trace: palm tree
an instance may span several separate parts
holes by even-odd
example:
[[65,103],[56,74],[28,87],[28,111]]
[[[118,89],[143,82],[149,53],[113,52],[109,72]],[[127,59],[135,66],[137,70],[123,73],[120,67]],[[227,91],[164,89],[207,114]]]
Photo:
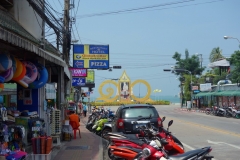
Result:
[[222,54],[222,50],[218,47],[217,48],[213,48],[210,54],[210,55],[209,59],[211,63],[219,60],[225,58]]

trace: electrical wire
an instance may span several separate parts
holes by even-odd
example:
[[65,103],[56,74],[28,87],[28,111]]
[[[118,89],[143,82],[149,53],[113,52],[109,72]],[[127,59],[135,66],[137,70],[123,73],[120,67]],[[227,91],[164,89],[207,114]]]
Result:
[[134,11],[147,9],[152,8],[160,7],[165,6],[178,4],[183,3],[195,1],[196,0],[182,0],[184,1],[179,1],[167,3],[163,3],[154,5],[141,7],[128,9],[114,11],[106,12],[91,14],[79,16],[75,17],[78,18],[84,18],[88,17],[99,16],[111,14],[116,14],[121,13]]

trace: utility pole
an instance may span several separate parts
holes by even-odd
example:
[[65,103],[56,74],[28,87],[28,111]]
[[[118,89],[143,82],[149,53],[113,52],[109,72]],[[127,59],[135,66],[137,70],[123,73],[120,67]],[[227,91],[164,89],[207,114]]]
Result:
[[64,0],[64,14],[63,23],[64,27],[63,36],[63,45],[62,47],[63,57],[67,64],[69,64],[69,57],[70,47],[71,43],[70,45],[71,38],[69,30],[69,24],[70,18],[69,14],[70,6],[70,0]]

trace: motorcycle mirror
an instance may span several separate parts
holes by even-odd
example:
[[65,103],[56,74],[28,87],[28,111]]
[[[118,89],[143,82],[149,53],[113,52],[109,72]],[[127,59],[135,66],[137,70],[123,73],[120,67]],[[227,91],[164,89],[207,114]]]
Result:
[[163,138],[162,140],[161,138],[161,144],[165,145],[169,143],[168,142],[167,140]]
[[162,117],[162,123],[164,121],[166,117],[164,117],[166,116]]
[[173,124],[173,120],[171,120],[170,122],[169,120],[168,127],[172,125]]

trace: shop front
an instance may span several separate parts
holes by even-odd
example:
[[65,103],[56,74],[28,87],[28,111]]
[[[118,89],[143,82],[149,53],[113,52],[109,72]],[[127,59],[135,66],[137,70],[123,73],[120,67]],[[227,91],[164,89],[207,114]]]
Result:
[[[69,82],[67,82],[71,79],[67,64],[60,58],[61,56],[57,50],[49,44],[42,45],[42,42],[33,36],[6,10],[1,8],[1,1],[0,4],[0,17],[1,21],[0,26],[0,114],[0,133],[1,151],[0,156],[8,159],[13,158],[25,157],[31,153],[38,155],[39,154],[50,154],[52,146],[52,136],[60,133],[61,128],[54,129],[51,123],[53,120],[59,123],[63,117],[61,113],[62,108],[61,105],[65,103],[65,97]],[[46,96],[49,90],[45,89],[48,84],[54,86],[51,93],[55,96],[49,97]],[[54,106],[50,105],[49,101],[54,102]],[[8,86],[12,84],[12,88]]]

